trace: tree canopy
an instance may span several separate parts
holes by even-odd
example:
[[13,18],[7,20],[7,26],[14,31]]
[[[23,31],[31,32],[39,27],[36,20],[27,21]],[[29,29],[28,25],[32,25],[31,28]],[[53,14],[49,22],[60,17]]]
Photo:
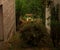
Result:
[[[36,17],[40,16],[38,17],[43,17],[44,11],[44,6],[45,8],[44,4],[44,0],[16,0],[16,10],[19,15],[25,15],[25,14],[29,13],[39,15]],[[20,13],[21,14],[19,14],[19,13]]]

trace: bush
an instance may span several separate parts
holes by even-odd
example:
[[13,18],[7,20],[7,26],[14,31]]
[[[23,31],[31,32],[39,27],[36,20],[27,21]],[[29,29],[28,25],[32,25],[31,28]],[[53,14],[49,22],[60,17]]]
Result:
[[51,34],[54,46],[57,47],[58,46],[60,42],[59,43],[60,37],[60,22],[55,20],[53,20],[51,26],[51,31],[52,29]]
[[30,23],[32,22],[25,24],[24,26],[20,28],[20,32],[22,41],[23,43],[29,46],[39,46],[39,45],[43,47],[44,45],[48,47],[50,44],[51,46],[51,42],[49,36],[46,31],[46,29],[43,24],[34,22]]

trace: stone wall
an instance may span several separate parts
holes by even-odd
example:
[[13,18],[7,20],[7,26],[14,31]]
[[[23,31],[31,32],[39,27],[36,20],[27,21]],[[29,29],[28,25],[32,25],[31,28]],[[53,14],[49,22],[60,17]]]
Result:
[[0,0],[0,6],[2,4],[2,0]]
[[0,40],[4,39],[3,38],[3,30],[2,32],[3,28],[3,22],[2,18],[3,16],[2,5],[0,5]]
[[4,40],[10,39],[9,38],[11,34],[12,37],[12,35],[15,31],[15,7],[14,3],[15,5],[15,0],[2,0],[3,12],[3,26],[4,30],[3,28],[4,36]]

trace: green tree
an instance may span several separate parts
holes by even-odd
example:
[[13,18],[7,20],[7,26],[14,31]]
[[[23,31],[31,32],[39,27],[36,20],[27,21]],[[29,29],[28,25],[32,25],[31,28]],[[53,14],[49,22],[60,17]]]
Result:
[[15,8],[16,12],[16,22],[18,25],[20,15],[21,13],[20,14],[22,3],[21,5],[20,0],[16,0],[15,2],[16,6],[15,5],[16,9]]
[[16,8],[17,10],[16,11],[20,12],[17,14],[21,13],[19,14],[23,15],[27,13],[30,13],[38,15],[41,17],[45,16],[44,15],[44,13],[45,7],[44,0],[16,0]]

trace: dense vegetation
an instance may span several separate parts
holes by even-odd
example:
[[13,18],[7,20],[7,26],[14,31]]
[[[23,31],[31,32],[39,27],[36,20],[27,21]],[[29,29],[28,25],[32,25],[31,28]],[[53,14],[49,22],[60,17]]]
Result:
[[31,1],[33,0],[16,0],[16,9],[18,13],[18,9],[19,10],[21,14],[19,15],[23,15],[27,13],[39,14],[40,16],[44,16],[42,15],[44,11],[44,0],[37,0],[39,1],[35,0]]
[[37,0],[39,1],[35,0],[16,0],[16,14],[17,18],[16,16],[17,20],[17,22],[20,16],[24,16],[26,14],[34,14],[36,16],[34,17],[44,18],[45,5],[44,2],[46,0]]
[[20,27],[20,37],[22,41],[21,45],[22,43],[22,47],[30,47],[28,46],[33,47],[38,47],[36,46],[41,47],[53,47],[53,45],[49,35],[46,30],[45,26],[41,23],[39,22],[40,23],[34,22],[31,22],[27,23]]
[[[16,18],[17,20],[16,20],[17,22],[16,22],[17,24],[20,22],[19,19],[22,16],[22,17],[25,17],[25,14],[33,14],[34,15],[34,18],[42,18],[42,23],[45,22],[45,0],[16,0]],[[60,35],[60,29],[59,28],[60,27],[60,22],[58,21],[60,19],[58,18],[58,14],[57,13],[60,11],[58,10],[58,5],[56,7],[54,7],[51,9],[51,29],[52,31],[51,31],[51,35],[55,47],[55,45],[59,45],[57,43],[60,43],[55,41],[59,41],[59,39],[60,38],[59,35]],[[26,27],[24,26],[23,27],[25,27],[25,28],[22,28],[23,29],[23,34],[25,29],[26,30]],[[51,3],[49,2],[50,0],[47,0],[48,1],[48,6]],[[31,34],[33,32],[33,33],[36,33],[34,31],[31,31]],[[42,30],[44,32],[45,29],[42,27],[43,30]],[[30,28],[34,30],[35,28]],[[39,31],[35,30],[36,32],[39,32]],[[17,28],[20,28],[20,25]],[[26,24],[28,26],[30,27],[29,25]],[[26,34],[25,35],[27,35],[27,33],[25,32]],[[34,26],[34,23],[33,23]],[[25,37],[22,37],[25,38]],[[32,40],[32,41],[34,41]],[[30,24],[30,23],[29,23]],[[25,25],[25,24],[24,24]],[[32,25],[31,25],[32,26]],[[41,27],[40,27],[41,28]],[[27,28],[28,29],[28,28]],[[38,28],[39,29],[39,28]],[[40,32],[41,33],[41,32]],[[30,37],[30,36],[29,36]],[[27,37],[26,37],[27,38]],[[37,37],[36,37],[37,38]],[[36,40],[36,39],[35,39]],[[27,41],[28,41],[28,40]]]
[[51,34],[54,46],[56,47],[60,47],[59,46],[60,41],[59,43],[60,37],[60,27],[59,16],[58,11],[59,13],[59,5],[58,4],[52,8],[51,15],[52,15],[51,18]]

